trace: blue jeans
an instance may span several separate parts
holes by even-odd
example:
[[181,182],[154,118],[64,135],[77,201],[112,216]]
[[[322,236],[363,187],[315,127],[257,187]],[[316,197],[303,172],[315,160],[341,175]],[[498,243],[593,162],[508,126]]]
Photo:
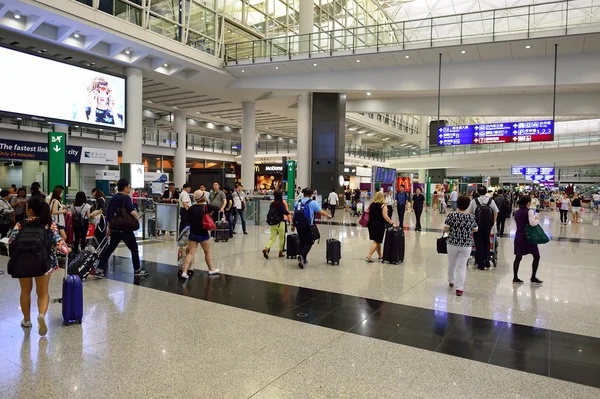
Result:
[[241,220],[243,233],[244,232],[246,232],[246,226],[245,213],[246,211],[241,209],[237,209],[234,213],[232,225],[232,231],[234,230],[237,222],[238,216],[238,214]]
[[457,209],[457,201],[451,201],[453,210],[456,211]]

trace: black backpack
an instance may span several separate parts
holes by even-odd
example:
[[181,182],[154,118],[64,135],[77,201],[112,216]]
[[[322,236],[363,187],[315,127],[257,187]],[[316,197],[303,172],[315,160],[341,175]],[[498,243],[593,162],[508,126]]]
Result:
[[272,226],[277,225],[279,225],[282,221],[280,210],[276,207],[271,206],[267,215],[267,219],[266,220],[268,225]]
[[481,231],[489,231],[492,229],[494,222],[494,214],[493,210],[491,206],[492,199],[490,198],[487,203],[480,203],[479,198],[475,199],[477,206],[475,212],[475,218],[480,232]]
[[502,209],[499,211],[502,212],[505,217],[510,217],[511,215],[512,209],[512,205],[510,200],[508,197],[504,197],[504,202],[503,200]]
[[80,229],[84,227],[85,225],[85,220],[81,212],[82,211],[84,206],[82,206],[78,211],[76,207],[73,208],[75,212],[72,215],[72,225],[74,229]]
[[37,277],[45,275],[51,269],[50,241],[48,236],[49,232],[46,226],[35,220],[28,222],[21,222],[21,228],[16,237],[9,246],[10,258],[8,264],[8,273],[14,278],[26,278]]
[[308,228],[310,225],[310,209],[308,205],[312,200],[308,200],[304,205],[300,198],[296,207],[293,218],[293,225],[297,228],[301,229],[304,228]]

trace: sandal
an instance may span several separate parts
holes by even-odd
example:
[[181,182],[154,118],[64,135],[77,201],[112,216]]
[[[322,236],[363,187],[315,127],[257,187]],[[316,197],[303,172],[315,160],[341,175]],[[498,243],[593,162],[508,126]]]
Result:
[[367,263],[374,263],[374,262],[371,258],[367,257],[366,258]]

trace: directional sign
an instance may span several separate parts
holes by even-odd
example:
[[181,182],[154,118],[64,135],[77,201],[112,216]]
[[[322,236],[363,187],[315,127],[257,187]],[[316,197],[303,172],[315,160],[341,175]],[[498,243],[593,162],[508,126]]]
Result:
[[446,126],[438,128],[438,145],[442,146],[461,145],[473,145],[486,144],[549,141],[553,141],[554,137],[554,120],[546,120],[547,121],[512,122],[472,125]]
[[67,146],[66,139],[67,141],[66,133],[58,132],[48,132],[48,186],[51,191],[55,186],[60,185],[66,187],[66,152]]
[[511,167],[511,175],[523,175],[526,180],[537,182],[553,182],[555,174],[555,167]]

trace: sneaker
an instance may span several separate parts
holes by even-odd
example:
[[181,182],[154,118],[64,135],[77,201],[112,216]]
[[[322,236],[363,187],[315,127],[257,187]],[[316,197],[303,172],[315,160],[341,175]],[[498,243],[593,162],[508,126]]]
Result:
[[454,287],[454,283],[449,283],[449,287]]
[[212,269],[214,270],[209,270],[208,273],[209,275],[213,275],[218,274],[220,273],[220,269]]
[[29,319],[28,321],[22,320],[21,322],[21,326],[24,328],[30,328],[32,327],[32,323]]
[[189,277],[187,273],[183,273],[179,276],[184,279],[189,279]]
[[47,334],[48,330],[47,325],[45,319],[45,315],[39,314],[37,318],[39,326],[38,329],[38,333],[40,336],[44,336]]
[[456,296],[462,296],[463,292],[462,290],[456,290]]
[[245,230],[243,233],[244,235],[248,235],[248,234]]
[[513,280],[513,284],[522,284],[523,282],[524,281],[517,278],[514,278]]
[[103,270],[97,269],[94,275],[94,279],[102,279],[107,278]]
[[134,276],[147,276],[150,274],[142,268],[140,266],[140,268],[135,270],[134,272]]
[[530,280],[531,284],[541,284],[544,282],[536,278],[533,278]]
[[301,270],[302,269],[304,268],[304,264],[302,260],[302,256],[300,255],[297,256],[298,266]]

